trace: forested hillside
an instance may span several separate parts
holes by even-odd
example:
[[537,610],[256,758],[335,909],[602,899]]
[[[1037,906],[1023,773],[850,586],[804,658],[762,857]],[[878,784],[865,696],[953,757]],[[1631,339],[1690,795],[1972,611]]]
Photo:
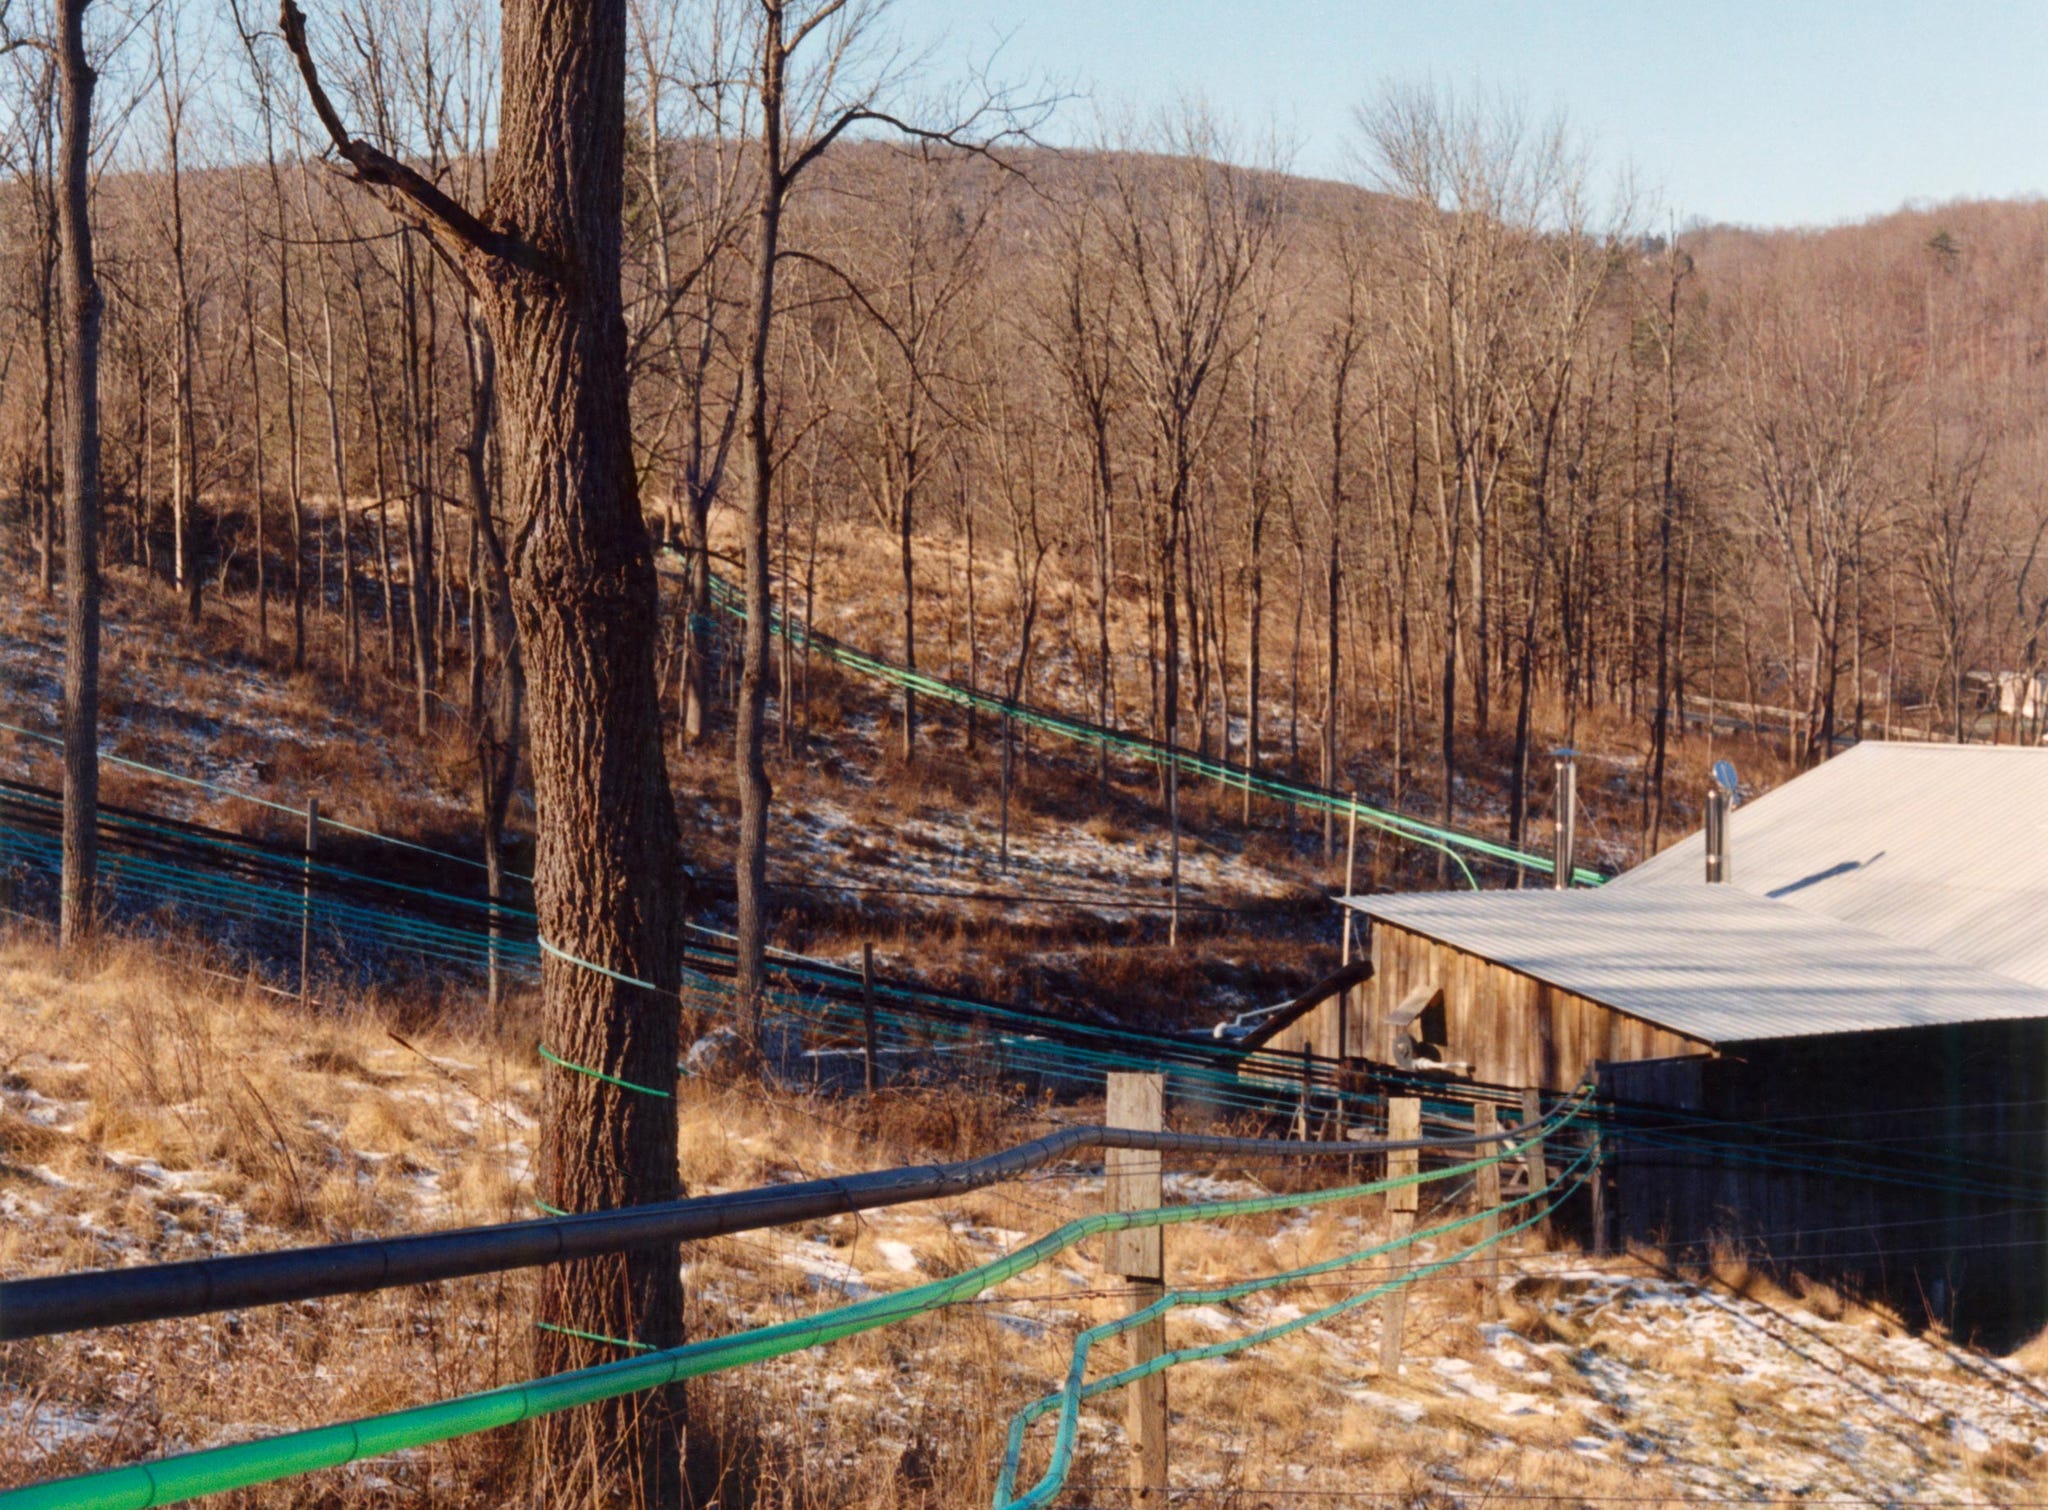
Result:
[[[1076,153],[839,141],[792,191],[769,365],[776,599],[800,618],[856,611],[899,660],[1240,759],[1525,838],[1556,742],[1643,762],[1609,828],[1639,850],[1672,837],[1670,742],[1720,701],[1787,710],[1773,747],[1799,763],[1856,734],[2033,738],[2038,716],[1982,718],[1987,675],[2039,668],[2048,592],[2039,507],[2047,229],[2036,205],[1955,205],[1817,233],[1687,229],[1672,242],[1644,207],[1618,202],[1563,129],[1433,95],[1389,95],[1363,117],[1364,188],[1218,164],[1239,149],[1195,110]],[[411,686],[419,726],[458,722],[509,746],[491,571],[502,542],[489,342],[450,270],[321,162],[279,76],[244,98],[212,92],[169,18],[101,184],[107,553],[146,570],[195,617],[237,603],[278,665],[320,661]],[[679,70],[683,39],[649,34],[638,52],[624,252],[641,502],[692,578],[664,616],[662,671],[684,741],[719,721],[703,557],[713,515],[738,501],[753,155]],[[0,468],[8,525],[53,585],[61,380],[47,81],[34,57],[13,59]],[[491,76],[459,14],[413,32],[367,31],[373,70],[443,81],[431,105],[385,96],[378,133],[452,188],[482,190]],[[821,543],[854,524],[886,532],[894,550],[863,554],[872,580],[820,580]],[[1003,586],[998,615],[955,601],[993,573]],[[917,749],[917,705],[904,697],[892,743]]]
[[[1165,1504],[1168,1426],[1190,1503],[1924,1496],[1914,1504],[2039,1496],[2038,1341],[2001,1361],[1946,1333],[1964,1198],[2037,1198],[1946,1133],[1874,1134],[1804,1105],[1721,1114],[1617,1094],[1605,1049],[1559,1071],[1554,1046],[1636,1013],[1528,966],[1530,1063],[1488,1072],[1451,1038],[1442,981],[1392,988],[1386,944],[1335,893],[1597,884],[1694,828],[1710,779],[1753,795],[1863,739],[2043,742],[2048,690],[2048,213],[2038,201],[1949,203],[1813,231],[1684,224],[1567,122],[1483,91],[1362,83],[1343,182],[1190,98],[1147,114],[969,68],[908,46],[882,0],[281,0],[0,0],[0,1053],[0,1501],[157,1503],[293,1480],[290,1502],[1026,1506],[1075,1490]],[[1794,1198],[1762,1239],[1611,1250],[1622,1168],[1721,1170],[1897,1185],[1949,1229],[1926,1324],[1792,1267],[1820,1253]],[[1674,1036],[1725,1069],[1797,1040]],[[1120,1473],[1095,1398],[1129,1401]]]

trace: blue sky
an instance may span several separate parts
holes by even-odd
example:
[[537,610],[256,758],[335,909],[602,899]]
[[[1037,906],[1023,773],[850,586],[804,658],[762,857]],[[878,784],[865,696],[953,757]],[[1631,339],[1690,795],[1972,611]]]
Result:
[[[1763,225],[1824,224],[1881,214],[1909,201],[2048,194],[2048,0],[1779,0],[1547,0],[895,0],[889,23],[913,47],[933,46],[937,71],[1008,38],[997,70],[1007,77],[1050,74],[1111,101],[1146,108],[1196,93],[1243,129],[1275,125],[1296,144],[1296,171],[1329,177],[1349,174],[1353,107],[1387,80],[1507,89],[1539,112],[1561,107],[1608,166],[1628,162],[1673,215]],[[1084,136],[1091,109],[1073,105],[1052,135]]]

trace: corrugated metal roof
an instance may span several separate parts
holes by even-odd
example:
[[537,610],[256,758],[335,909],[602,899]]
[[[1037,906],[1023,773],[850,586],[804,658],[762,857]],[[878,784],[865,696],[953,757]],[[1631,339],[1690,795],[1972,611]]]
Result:
[[1727,886],[1435,893],[1345,898],[1360,911],[1712,1045],[1991,1020],[2048,1017],[2047,991]]
[[[1870,930],[1885,937],[2048,989],[2048,749],[2005,746],[1950,746],[1865,742],[1736,810],[1730,821],[1731,886]],[[1696,833],[1616,879],[1604,889],[1626,892],[1704,890],[1704,838]]]

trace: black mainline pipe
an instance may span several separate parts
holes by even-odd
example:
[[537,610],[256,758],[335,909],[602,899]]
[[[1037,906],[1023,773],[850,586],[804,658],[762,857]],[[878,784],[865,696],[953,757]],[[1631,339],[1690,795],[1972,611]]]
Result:
[[0,1282],[0,1341],[334,1296],[526,1268],[658,1244],[666,1245],[956,1195],[1014,1178],[1086,1147],[1221,1155],[1335,1157],[1421,1149],[1468,1148],[1520,1138],[1561,1119],[1555,1111],[1533,1128],[1405,1141],[1305,1142],[1078,1126],[979,1158],[946,1164],[907,1167],[609,1211],[277,1251]]
[[[985,1010],[1010,1022],[1029,1023],[1028,1033],[1065,1045],[1144,1054],[1148,1067],[1214,1067],[1235,1072],[1263,1071],[1294,1086],[1303,1079],[1301,1058],[1195,1036],[1066,1018],[1042,1010],[961,998],[945,1003],[912,993],[897,996],[895,1010],[933,1023],[972,1024]],[[296,894],[304,875],[302,850],[137,810],[103,810],[101,853],[141,854],[173,862],[196,861],[254,883],[283,879]],[[394,905],[385,888],[414,889],[412,884],[365,872],[327,870],[315,871],[314,894],[385,908]],[[485,932],[477,912],[463,902],[489,909],[488,899],[451,892],[444,898],[407,896],[402,904],[409,914],[465,931],[480,942]],[[783,961],[784,968],[808,993],[842,1003],[859,1001],[858,973],[817,961]],[[42,814],[32,831],[55,835],[59,793],[0,778],[0,817],[16,819],[15,807],[26,803]],[[729,977],[733,972],[732,956],[714,944],[691,945],[692,967],[712,976]],[[499,916],[500,941],[531,942],[536,934],[532,917],[506,911]],[[1311,1056],[1310,1088],[1325,1091],[1339,1084],[1338,1067],[1327,1056]],[[1466,1094],[1513,1100],[1513,1090],[1464,1082],[1459,1086]],[[225,865],[219,855],[197,846],[225,843],[235,846]],[[174,831],[161,834],[137,831],[135,823]],[[388,946],[403,953],[408,946],[401,940]]]

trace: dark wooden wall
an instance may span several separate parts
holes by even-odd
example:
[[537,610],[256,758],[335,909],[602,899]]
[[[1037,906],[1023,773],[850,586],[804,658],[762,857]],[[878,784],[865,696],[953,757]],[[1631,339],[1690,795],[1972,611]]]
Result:
[[2004,1344],[2037,1331],[2048,1316],[2048,1023],[2020,1022],[1870,1032],[1727,1046],[1719,1057],[1620,1062],[1603,1066],[1601,1084],[1623,1129],[1613,1160],[1613,1218],[1622,1237],[1687,1261],[1734,1249],[1754,1262],[1836,1281],[1850,1291],[1884,1299],[1915,1320],[1939,1319],[1959,1335]]
[[1690,1261],[1733,1249],[1752,1262],[1810,1275],[1890,1303],[1914,1320],[1940,1320],[1960,1336],[2006,1343],[2048,1325],[2048,1022],[1993,1023],[1856,1033],[1712,1047],[1394,925],[1371,925],[1372,978],[1277,1033],[1268,1048],[1394,1065],[1390,1015],[1421,985],[1442,987],[1447,1057],[1468,1063],[1478,1082],[1563,1093],[1596,1076],[1621,1129],[1608,1174],[1612,1235]]

